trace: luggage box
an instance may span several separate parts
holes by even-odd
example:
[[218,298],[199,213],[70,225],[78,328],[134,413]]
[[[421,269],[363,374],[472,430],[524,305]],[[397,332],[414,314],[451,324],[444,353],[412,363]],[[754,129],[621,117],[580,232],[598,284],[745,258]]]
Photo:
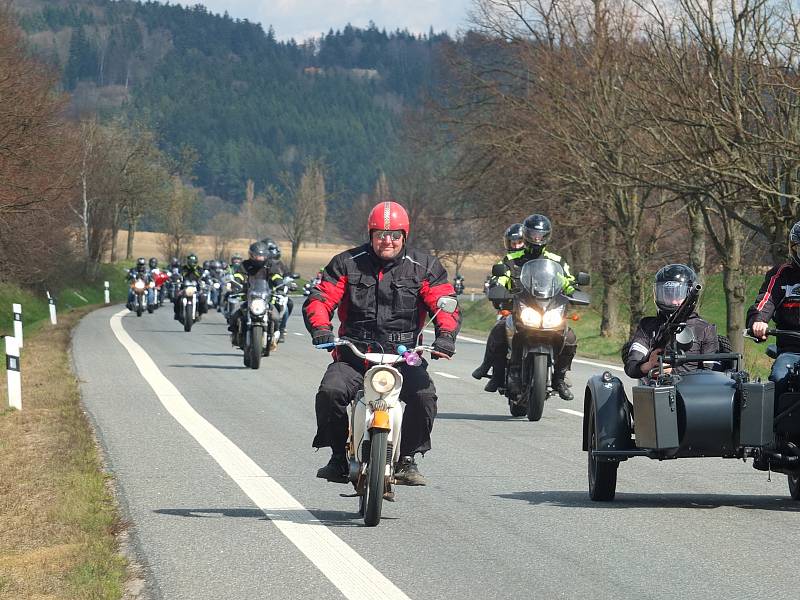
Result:
[[677,408],[677,394],[674,386],[653,387],[649,386],[633,386],[633,393],[635,442],[637,447],[651,449],[667,449],[676,448],[680,445],[678,431]]
[[768,381],[764,383],[753,382],[741,384],[738,391],[739,419],[739,446],[766,446],[772,444],[773,440],[774,396],[774,382]]

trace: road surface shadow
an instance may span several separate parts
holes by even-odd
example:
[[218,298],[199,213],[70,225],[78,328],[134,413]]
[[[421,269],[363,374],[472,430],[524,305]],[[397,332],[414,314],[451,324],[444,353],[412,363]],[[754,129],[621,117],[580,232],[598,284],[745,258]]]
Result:
[[521,421],[521,417],[514,417],[510,415],[475,414],[469,413],[445,413],[439,412],[436,417],[437,419],[456,420],[490,421]]
[[200,365],[178,364],[172,364],[168,367],[179,368],[208,369],[212,369],[237,370],[245,369],[250,370],[249,368],[242,365]]
[[589,500],[588,491],[555,491],[544,491],[520,492],[506,494],[498,494],[494,497],[515,500],[526,501],[534,505],[548,505],[560,507],[610,509],[658,508],[711,509],[723,507],[732,507],[753,510],[800,512],[800,502],[792,500],[788,496],[755,495],[663,493],[646,494],[630,493],[617,493],[614,500],[609,502],[596,502]]
[[[319,509],[310,509],[298,511],[290,510],[268,510],[269,517],[259,509],[253,508],[166,508],[153,510],[154,513],[163,515],[198,518],[247,518],[259,520],[284,521],[309,524],[318,523],[327,527],[356,527],[363,526],[363,518],[355,511],[350,512],[344,511],[335,511]],[[317,520],[311,522],[306,518],[306,512],[310,512]],[[388,517],[382,516],[382,520],[395,520]]]

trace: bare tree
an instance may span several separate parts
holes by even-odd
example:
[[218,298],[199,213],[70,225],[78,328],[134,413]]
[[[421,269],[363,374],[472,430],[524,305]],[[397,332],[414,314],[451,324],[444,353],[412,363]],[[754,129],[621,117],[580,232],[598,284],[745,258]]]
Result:
[[164,255],[181,257],[188,250],[188,246],[195,238],[195,211],[199,197],[199,193],[197,189],[183,182],[179,176],[175,175],[172,179],[172,192],[168,200],[162,208],[162,226],[163,232],[160,238],[161,247]]

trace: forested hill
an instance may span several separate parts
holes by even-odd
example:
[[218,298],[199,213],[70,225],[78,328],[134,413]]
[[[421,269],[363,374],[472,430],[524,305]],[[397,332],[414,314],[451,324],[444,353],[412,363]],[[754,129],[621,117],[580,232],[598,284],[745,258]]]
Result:
[[258,190],[275,181],[283,170],[299,170],[305,158],[322,158],[329,167],[328,184],[342,200],[373,188],[377,172],[391,160],[403,108],[416,105],[435,77],[437,49],[449,41],[444,34],[416,37],[407,33],[345,27],[311,43],[278,42],[273,31],[255,23],[212,14],[200,5],[192,8],[149,2],[97,0],[15,0],[22,25],[37,52],[62,70],[64,86],[72,93],[76,110],[99,108],[106,116],[119,112],[146,121],[158,131],[167,150],[174,153],[185,143],[198,150],[200,160],[194,173],[206,191],[236,202],[243,197],[246,179],[254,179]]

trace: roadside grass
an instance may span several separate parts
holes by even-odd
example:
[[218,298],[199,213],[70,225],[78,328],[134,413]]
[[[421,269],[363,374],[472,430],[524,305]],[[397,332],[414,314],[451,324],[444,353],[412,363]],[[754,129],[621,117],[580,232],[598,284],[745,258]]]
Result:
[[[613,337],[605,338],[599,335],[601,315],[597,306],[571,309],[568,314],[577,314],[580,320],[569,322],[578,337],[579,346],[578,351],[580,356],[597,359],[621,365],[620,349],[627,340],[627,325],[630,313],[627,305],[620,303],[620,327]],[[703,318],[717,325],[718,332],[723,335],[727,334],[725,301],[721,275],[711,275],[706,283],[701,300],[699,312]],[[476,302],[471,302],[462,296],[460,300],[463,314],[462,327],[464,333],[487,334],[495,322],[496,313],[488,301],[476,295]],[[772,361],[764,354],[765,346],[746,340],[744,355],[745,368],[754,376],[768,377]],[[748,279],[746,298],[750,301],[754,300],[763,280],[763,275],[755,275]],[[586,289],[595,298],[600,298],[602,291],[602,285],[596,285]],[[651,314],[655,313],[655,307],[651,305]]]
[[[23,381],[23,411],[8,410],[0,415],[0,523],[0,598],[20,600],[50,598],[113,599],[122,597],[126,578],[126,561],[118,551],[116,535],[122,527],[92,433],[81,406],[77,381],[72,373],[68,353],[71,329],[89,308],[60,314],[57,327],[48,325],[26,338],[21,360]],[[0,379],[0,396],[5,397],[6,379]]]

